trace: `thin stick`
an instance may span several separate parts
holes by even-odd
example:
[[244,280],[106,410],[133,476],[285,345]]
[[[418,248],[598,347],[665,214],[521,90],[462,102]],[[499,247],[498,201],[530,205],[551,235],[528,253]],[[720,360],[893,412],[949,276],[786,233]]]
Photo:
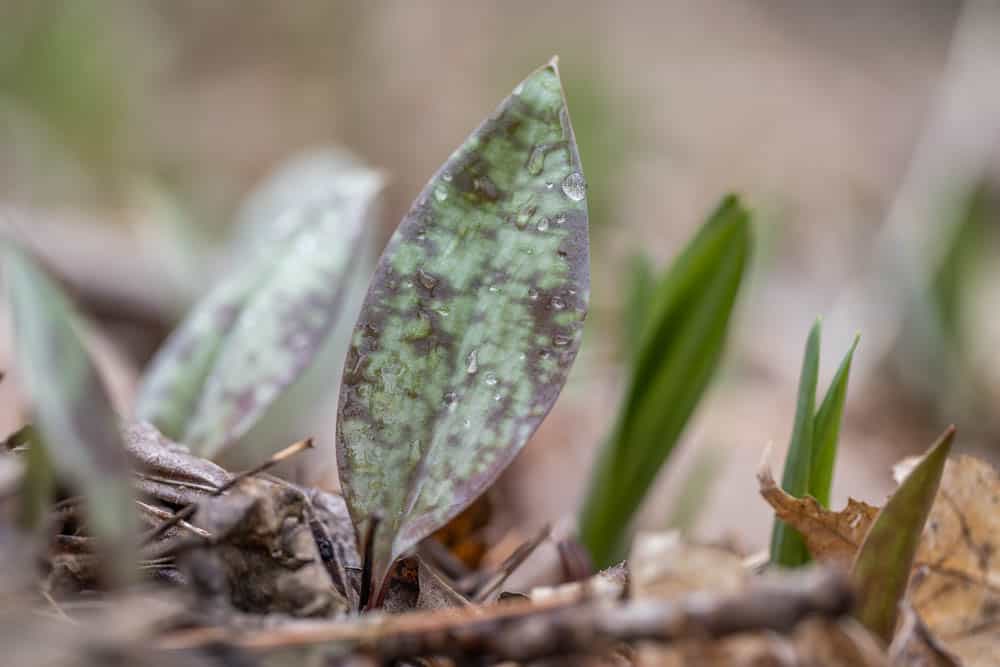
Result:
[[364,616],[351,620],[313,622],[295,621],[276,627],[240,633],[222,628],[200,628],[160,638],[158,649],[180,650],[218,643],[258,651],[336,644],[347,655],[368,655],[382,664],[423,656],[448,657],[463,665],[479,659],[526,662],[552,657],[588,653],[623,642],[652,641],[667,643],[690,638],[711,639],[760,630],[788,632],[809,615],[837,618],[847,613],[853,601],[847,576],[834,570],[814,570],[806,575],[759,585],[739,595],[716,595],[699,592],[671,600],[655,599],[613,601],[584,598],[569,602],[535,603],[529,602],[471,608],[416,612],[390,616]]

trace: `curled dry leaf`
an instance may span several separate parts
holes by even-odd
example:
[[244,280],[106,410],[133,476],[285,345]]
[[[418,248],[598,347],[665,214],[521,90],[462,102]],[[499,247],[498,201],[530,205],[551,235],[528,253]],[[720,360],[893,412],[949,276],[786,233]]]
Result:
[[917,557],[917,562],[909,593],[912,604],[930,631],[969,667],[995,665],[1000,651],[1000,476],[994,466],[970,456],[960,456],[945,465],[939,493],[930,514]]
[[457,514],[485,490],[516,455],[551,408],[564,383],[579,346],[589,297],[589,254],[585,184],[555,61],[529,76],[444,164],[418,197],[383,253],[368,291],[343,372],[337,430],[338,468],[346,499],[360,536],[379,518],[373,546],[373,580],[377,590],[393,561]]
[[761,494],[772,507],[779,518],[801,534],[809,551],[816,560],[841,566],[845,569],[849,568],[860,545],[868,531],[878,512],[878,508],[851,498],[845,508],[839,511],[826,510],[817,500],[809,496],[797,498],[787,493],[777,485],[767,464],[763,462],[757,473]]

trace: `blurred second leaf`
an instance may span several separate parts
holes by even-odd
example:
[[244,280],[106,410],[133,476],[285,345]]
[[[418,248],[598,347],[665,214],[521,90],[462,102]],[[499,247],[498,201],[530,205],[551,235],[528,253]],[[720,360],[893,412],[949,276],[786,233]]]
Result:
[[118,421],[105,388],[80,338],[78,321],[71,305],[55,284],[18,250],[5,248],[3,254],[5,279],[10,301],[16,341],[16,358],[34,416],[37,435],[29,444],[28,494],[35,506],[26,511],[37,520],[52,491],[51,470],[86,499],[89,530],[101,541],[105,556],[105,574],[113,581],[126,581],[134,572],[132,494],[128,461],[118,428]]
[[[300,377],[321,350],[331,330],[345,313],[351,276],[360,272],[365,253],[359,251],[369,234],[367,214],[383,182],[380,174],[358,164],[345,168],[323,197],[304,197],[299,205],[275,210],[269,233],[256,244],[240,244],[240,266],[202,299],[156,355],[142,382],[135,411],[138,418],[152,422],[167,436],[185,443],[201,456],[213,457],[248,433],[288,387]],[[274,442],[275,449],[285,443]]]

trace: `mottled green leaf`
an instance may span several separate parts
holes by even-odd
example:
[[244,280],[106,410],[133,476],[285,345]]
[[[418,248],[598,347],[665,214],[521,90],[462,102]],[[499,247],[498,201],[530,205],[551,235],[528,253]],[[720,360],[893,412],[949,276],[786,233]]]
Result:
[[378,586],[392,561],[460,511],[489,486],[530,437],[556,400],[578,349],[589,297],[588,234],[584,180],[555,61],[529,76],[442,166],[418,197],[382,254],[359,319],[344,370],[338,422],[338,460],[343,488],[358,534],[365,535],[372,517],[380,517],[373,550],[375,582]]
[[342,175],[338,189],[326,198],[285,211],[275,223],[274,235],[246,258],[247,265],[223,281],[198,304],[157,355],[140,388],[136,411],[137,416],[156,425],[166,436],[185,442],[197,454],[210,458],[246,434],[287,387],[295,381],[309,365],[343,312],[349,280],[363,254],[357,251],[369,232],[365,215],[382,183],[379,174],[358,166]]
[[856,337],[841,363],[814,418],[813,429],[813,445],[810,477],[809,482],[809,494],[818,500],[823,507],[829,507],[839,436],[851,364],[860,337]]
[[895,629],[899,603],[905,593],[922,532],[937,493],[946,460],[950,452],[955,432],[954,426],[948,428],[901,484],[879,513],[860,548],[853,564],[851,573],[858,595],[858,601],[854,614],[868,629],[887,643],[891,640]]
[[117,581],[127,580],[134,571],[133,536],[133,504],[128,461],[118,427],[118,418],[112,407],[106,390],[78,334],[78,322],[70,304],[54,283],[17,249],[3,248],[4,274],[10,301],[16,341],[15,356],[35,418],[34,423],[58,476],[77,488],[87,501],[89,530],[103,542],[109,565],[106,575]]
[[602,450],[580,518],[580,535],[596,566],[606,567],[623,557],[629,523],[666,458],[672,450],[704,392],[721,356],[731,313],[745,270],[750,250],[750,214],[734,196],[726,197],[655,288],[650,299],[648,314],[629,387],[614,431]]
[[[809,493],[809,483],[812,466],[814,411],[819,364],[821,326],[818,319],[811,329],[807,340],[800,378],[794,427],[785,462],[781,486],[783,490],[795,497],[802,497]],[[797,567],[809,562],[810,556],[801,535],[776,517],[772,533],[771,550],[771,563],[785,567]]]

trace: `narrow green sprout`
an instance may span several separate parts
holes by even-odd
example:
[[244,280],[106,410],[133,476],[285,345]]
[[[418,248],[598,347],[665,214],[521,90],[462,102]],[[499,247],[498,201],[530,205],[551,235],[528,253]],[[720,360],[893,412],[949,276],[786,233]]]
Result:
[[950,426],[901,484],[877,516],[855,558],[851,574],[858,596],[854,616],[873,633],[888,644],[895,630],[899,603],[906,590],[922,532],[937,493],[945,465],[955,434],[955,427]]
[[[782,478],[782,488],[791,495],[801,497],[808,495],[815,498],[826,508],[829,504],[840,429],[851,363],[858,341],[857,336],[842,362],[818,409],[815,405],[820,352],[821,323],[818,319],[813,326],[807,339],[799,385],[795,421]],[[797,567],[809,562],[810,556],[800,534],[776,518],[772,535],[771,550],[771,563],[785,567]]]
[[731,314],[745,271],[751,247],[750,214],[735,196],[728,195],[651,292],[647,309],[648,315],[634,359],[634,369],[616,426],[601,452],[579,520],[579,535],[597,567],[607,567],[624,555],[629,524],[665,460],[669,456],[705,390],[721,357]]

